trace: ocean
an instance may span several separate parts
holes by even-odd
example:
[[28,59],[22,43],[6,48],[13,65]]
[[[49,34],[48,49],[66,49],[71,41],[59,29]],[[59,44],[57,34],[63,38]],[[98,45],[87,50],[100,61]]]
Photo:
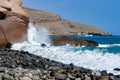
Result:
[[[73,63],[77,66],[80,66],[85,68],[99,70],[107,70],[108,73],[120,74],[120,71],[115,71],[112,69],[116,68],[120,68],[120,36],[70,36],[68,37],[84,39],[89,40],[93,40],[99,43],[99,46],[95,47],[91,47],[79,46],[75,47],[68,44],[64,46],[50,46],[50,38],[54,38],[54,36],[48,36],[48,33],[46,29],[44,28],[37,29],[35,25],[31,24],[29,24],[28,32],[27,36],[28,40],[21,43],[14,43],[11,48],[11,49],[16,50],[22,50],[27,51],[33,54],[42,56],[43,57],[48,58],[52,60],[58,61],[67,64]],[[41,44],[44,43],[48,46],[45,47],[42,47]]]

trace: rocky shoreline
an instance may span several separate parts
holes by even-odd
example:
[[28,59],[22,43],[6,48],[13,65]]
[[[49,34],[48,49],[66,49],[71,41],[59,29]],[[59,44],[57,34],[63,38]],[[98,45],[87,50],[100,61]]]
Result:
[[115,75],[111,73],[107,73],[107,71],[105,70],[101,71],[97,70],[94,70],[86,69],[82,67],[76,67],[73,63],[69,64],[65,64],[58,62],[45,58],[31,54],[27,52],[22,51],[18,51],[7,49],[1,49],[0,52],[0,80],[120,80],[120,75]]

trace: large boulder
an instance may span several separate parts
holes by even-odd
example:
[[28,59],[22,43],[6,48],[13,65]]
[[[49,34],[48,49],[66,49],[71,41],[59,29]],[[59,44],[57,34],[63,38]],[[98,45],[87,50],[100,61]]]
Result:
[[4,33],[6,37],[8,42],[17,42],[21,40],[22,38],[23,37],[24,37],[27,32],[27,30],[28,18],[22,15],[16,13],[8,12],[4,12],[5,16],[6,15],[4,20],[0,20],[0,25],[3,30]]
[[25,40],[27,32],[27,27],[29,22],[29,18],[27,16],[25,12],[22,8],[22,0],[0,0],[0,48],[5,48],[9,45],[8,44],[20,42]]
[[94,41],[90,40],[86,40],[74,38],[70,38],[65,36],[60,36],[62,37],[58,37],[51,39],[51,41],[52,45],[57,46],[62,46],[68,44],[72,45],[73,46],[84,46],[88,47],[93,46],[98,46],[98,43]]

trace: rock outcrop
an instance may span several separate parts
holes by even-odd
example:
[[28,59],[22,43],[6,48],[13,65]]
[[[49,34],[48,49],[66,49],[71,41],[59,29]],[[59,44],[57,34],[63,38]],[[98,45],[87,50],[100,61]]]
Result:
[[[67,35],[65,36],[72,35],[85,35],[94,34],[101,35],[105,35],[107,36],[112,34],[110,34],[105,32],[99,29],[98,28],[83,24],[71,22],[71,21],[64,20],[58,15],[48,12],[46,12],[38,10],[31,9],[22,7],[22,0],[0,0],[0,48],[5,48],[8,44],[8,43],[12,44],[11,43],[19,42],[24,40],[27,33],[27,26],[29,22],[29,20],[35,24],[38,25],[38,28],[43,27],[47,29],[50,36],[51,35]],[[85,45],[87,46],[86,43]]]
[[57,46],[62,46],[68,44],[72,45],[73,46],[88,46],[86,47],[94,46],[98,46],[98,43],[94,41],[90,40],[86,40],[74,38],[70,38],[65,36],[63,36],[54,38],[51,40],[52,44],[52,45]]
[[0,0],[0,48],[4,48],[7,47],[8,44],[11,43],[19,42],[24,40],[27,33],[27,26],[29,22],[29,20],[21,6],[21,0]]
[[73,21],[64,20],[58,15],[52,13],[39,10],[31,9],[27,8],[23,8],[25,12],[26,12],[30,19],[30,21],[36,24],[40,27],[45,27],[48,31],[50,36],[51,35],[81,35],[79,36],[84,35],[101,35],[105,36],[103,35],[107,36],[112,35],[108,33],[103,31],[104,30],[100,30],[99,28],[92,26],[91,26],[84,24],[72,22]]

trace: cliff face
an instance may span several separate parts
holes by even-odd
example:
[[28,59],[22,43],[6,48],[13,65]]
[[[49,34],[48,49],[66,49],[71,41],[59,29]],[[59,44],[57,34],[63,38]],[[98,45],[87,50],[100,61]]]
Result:
[[25,12],[26,12],[30,19],[30,21],[36,24],[40,27],[44,27],[49,31],[49,35],[92,35],[90,34],[95,35],[103,35],[107,36],[112,35],[108,33],[103,31],[103,30],[100,29],[96,27],[84,24],[74,22],[66,20],[64,20],[58,15],[52,13],[46,12],[40,10],[36,10],[27,8],[23,8]]
[[28,27],[29,20],[35,24],[39,25],[38,26],[38,28],[43,27],[45,27],[48,31],[50,36],[51,35],[87,35],[91,34],[104,35],[110,35],[110,34],[103,31],[99,29],[98,28],[83,24],[73,22],[65,20],[64,20],[58,15],[52,13],[46,12],[40,10],[36,10],[22,7],[22,0],[0,0],[0,48],[4,48],[9,45],[7,44],[10,43],[14,43],[19,42],[25,40],[26,40],[25,37],[27,33],[27,25]]
[[4,48],[8,46],[9,43],[13,43],[18,42],[25,40],[25,37],[27,33],[27,26],[29,22],[29,20],[27,16],[26,15],[26,14],[22,8],[21,3],[23,2],[20,0],[0,0],[0,48]]

